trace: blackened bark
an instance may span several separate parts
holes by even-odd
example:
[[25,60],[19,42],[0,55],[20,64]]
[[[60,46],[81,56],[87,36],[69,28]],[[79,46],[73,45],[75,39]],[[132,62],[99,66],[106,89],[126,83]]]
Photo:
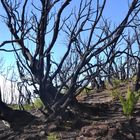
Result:
[[100,79],[100,89],[102,90],[106,89],[105,83],[104,80]]
[[93,78],[91,81],[91,85],[92,89],[96,89],[94,88],[99,89],[99,85],[96,79],[97,78]]
[[54,103],[58,101],[63,95],[57,92],[56,86],[55,88],[52,82],[53,81],[48,80],[45,82],[45,81],[42,83],[41,83],[39,91],[39,95],[41,100],[47,109],[48,111],[52,111],[52,107]]
[[138,69],[137,74],[136,81],[135,85],[134,90],[137,91],[140,89],[140,61],[138,64]]

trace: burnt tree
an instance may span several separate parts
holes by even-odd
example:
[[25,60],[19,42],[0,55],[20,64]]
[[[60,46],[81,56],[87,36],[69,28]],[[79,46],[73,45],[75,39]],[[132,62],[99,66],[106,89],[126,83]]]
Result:
[[[35,89],[35,93],[39,95],[40,98],[46,107],[50,112],[50,118],[57,115],[61,115],[62,113],[89,82],[89,76],[86,71],[96,66],[96,64],[91,67],[86,67],[90,64],[92,64],[92,60],[110,46],[115,47],[121,36],[126,28],[127,28],[139,11],[139,0],[133,0],[130,6],[126,15],[120,24],[117,25],[116,28],[110,31],[106,37],[105,24],[100,28],[100,23],[104,22],[103,15],[107,1],[105,0],[101,1],[87,0],[80,0],[77,5],[76,10],[69,9],[71,4],[73,4],[74,0],[38,0],[37,3],[33,1],[32,2],[27,0],[23,1],[1,0],[2,7],[6,14],[2,16],[12,36],[10,40],[7,40],[0,44],[0,47],[2,47],[6,44],[11,44],[16,55],[19,64],[25,71],[19,71],[21,78],[31,82]],[[77,56],[76,63],[69,68],[69,73],[67,79],[60,80],[60,74],[63,70],[65,62],[70,55],[76,55],[72,52],[77,51]],[[60,61],[53,60],[54,56],[53,52],[57,51],[62,49],[64,47],[64,52],[62,57]],[[61,36],[64,36],[63,45],[58,45],[58,42],[62,39]],[[62,95],[62,91],[67,84],[67,90]],[[105,62],[100,64],[103,65],[110,61],[108,57]],[[66,10],[73,11],[65,15]],[[30,79],[25,77],[29,74]],[[135,10],[135,14],[132,14],[134,10]],[[86,33],[86,37],[82,36]],[[57,84],[55,86],[55,80]],[[96,34],[98,31],[99,35]]]

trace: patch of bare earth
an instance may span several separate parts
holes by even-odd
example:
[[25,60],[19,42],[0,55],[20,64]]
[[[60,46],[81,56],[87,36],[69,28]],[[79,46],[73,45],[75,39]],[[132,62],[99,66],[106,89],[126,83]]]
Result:
[[[32,111],[31,113],[37,117],[37,118],[21,128],[16,130],[14,130],[5,126],[1,121],[0,124],[0,140],[45,140],[47,139],[50,132],[54,132],[57,136],[57,139],[62,140],[140,140],[140,103],[137,104],[133,117],[129,118],[126,118],[123,114],[121,105],[118,100],[113,100],[111,96],[110,95],[108,90],[104,90],[106,91],[99,92],[95,92],[91,94],[78,97],[78,99],[79,103],[71,110],[70,108],[67,112],[64,118],[59,120],[59,121],[48,123],[47,124],[46,119],[43,114],[39,111]],[[121,85],[120,89],[121,92],[125,93],[127,89],[122,86]],[[58,119],[57,117],[56,120]]]
[[[80,129],[79,136],[75,138],[77,139],[75,140],[140,140],[140,103],[138,103],[134,112],[133,117],[129,118],[125,117],[123,114],[121,105],[119,101],[117,100],[113,100],[111,96],[107,96],[109,95],[107,90],[105,91],[92,94],[94,95],[84,96],[86,97],[79,99],[82,101],[80,102],[88,103],[92,106],[101,106],[101,110],[99,108],[97,112],[99,113],[97,116],[96,111],[91,117],[89,114],[89,118],[91,118],[91,124],[83,127]],[[126,93],[127,89],[127,87],[125,86],[121,86],[119,90],[120,91],[123,93]],[[104,110],[102,110],[103,109],[104,107]]]

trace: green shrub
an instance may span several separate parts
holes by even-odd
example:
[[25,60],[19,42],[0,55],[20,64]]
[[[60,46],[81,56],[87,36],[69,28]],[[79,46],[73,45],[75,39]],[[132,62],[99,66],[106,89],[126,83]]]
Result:
[[[31,104],[23,104],[22,106],[23,108],[21,109],[24,109],[28,111],[33,109],[35,107]],[[15,110],[20,110],[20,108],[21,110],[20,105],[16,104],[12,104],[8,106]]]
[[114,88],[117,87],[119,87],[122,81],[119,79],[113,79],[112,83]]
[[10,108],[15,109],[13,110],[19,109],[19,105],[17,104],[12,104],[8,105]]
[[135,83],[137,79],[137,76],[133,76],[132,79],[133,82]]
[[[33,103],[34,104],[23,104],[22,107],[26,110],[28,111],[34,109],[34,108],[39,109],[44,107],[44,105],[40,99],[41,98],[36,98]],[[20,105],[16,104],[13,104],[8,106],[11,107],[13,109],[21,110],[20,109]]]
[[114,99],[118,99],[120,95],[121,91],[120,93],[120,89],[119,89],[122,81],[119,79],[113,79],[112,82],[113,86],[110,90],[110,94],[113,98]]
[[57,135],[58,134],[53,133],[49,133],[49,137],[48,135],[47,140],[58,140]]
[[24,107],[24,109],[28,111],[32,110],[34,108],[32,104],[26,104],[22,106]]
[[43,108],[44,106],[44,105],[41,100],[40,98],[36,98],[34,101],[34,104],[35,108],[40,109],[38,108]]
[[119,89],[117,88],[113,88],[110,93],[113,98],[114,99],[118,99],[120,94]]
[[82,95],[86,95],[89,94],[92,89],[91,87],[85,87],[81,92],[80,94]]
[[133,92],[129,89],[131,88],[128,88],[126,97],[124,98],[123,96],[119,96],[120,101],[122,106],[124,115],[129,116],[131,116],[133,113],[135,107],[138,101],[140,96],[140,92]]

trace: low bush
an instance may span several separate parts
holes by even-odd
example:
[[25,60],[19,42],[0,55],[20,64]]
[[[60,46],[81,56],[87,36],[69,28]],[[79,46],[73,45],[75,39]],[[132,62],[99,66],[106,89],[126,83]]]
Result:
[[113,100],[115,100],[119,98],[120,93],[118,88],[113,88],[110,93],[110,94],[113,98]]
[[53,133],[49,133],[49,136],[46,138],[49,140],[58,140],[57,135],[58,134]]
[[34,107],[38,109],[45,107],[44,106],[44,105],[41,100],[40,98],[36,98],[34,101]]
[[131,91],[129,87],[127,91],[126,97],[120,96],[119,97],[123,110],[124,115],[128,116],[128,117],[132,115],[135,107],[140,97],[140,91],[136,92]]
[[115,88],[119,87],[122,81],[119,79],[113,79],[112,82],[114,88]]

